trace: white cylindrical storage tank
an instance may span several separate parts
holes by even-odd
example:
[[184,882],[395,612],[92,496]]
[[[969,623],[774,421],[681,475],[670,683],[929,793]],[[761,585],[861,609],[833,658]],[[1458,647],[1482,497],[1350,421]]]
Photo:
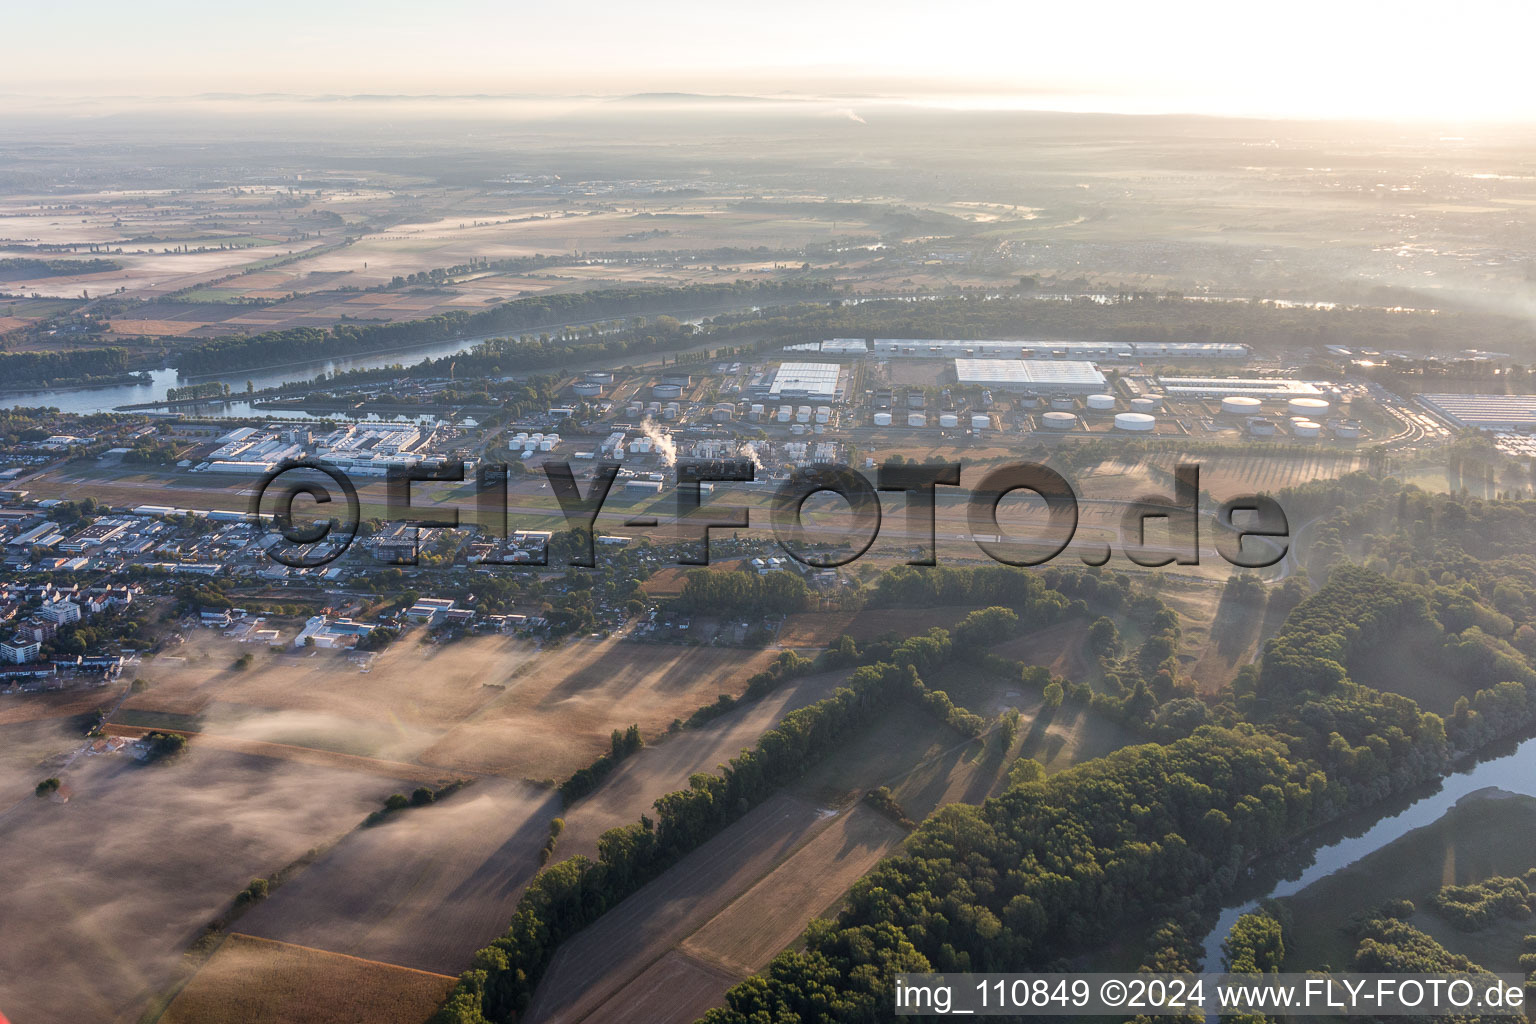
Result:
[[788,406],[781,406],[776,414],[776,420],[780,423],[789,423],[793,416],[793,410]]
[[1311,418],[1326,412],[1330,407],[1330,402],[1319,398],[1299,397],[1288,400],[1287,406],[1290,413],[1304,416]]
[[1131,411],[1144,414],[1149,414],[1158,409],[1160,402],[1150,398],[1145,397],[1141,397],[1132,400],[1130,404]]
[[1306,420],[1293,421],[1291,429],[1294,436],[1300,438],[1319,438],[1321,427],[1317,422]]
[[825,424],[829,422],[832,410],[830,406],[821,406],[816,408],[815,415],[815,422],[819,424]]
[[640,415],[643,411],[644,407],[642,403],[638,401],[628,402],[625,408],[626,414],[631,417]]
[[680,385],[670,384],[660,384],[652,387],[652,394],[655,398],[662,399],[671,399],[680,397],[683,389]]
[[1061,411],[1051,411],[1043,414],[1042,423],[1046,429],[1059,430],[1070,430],[1076,425],[1077,417],[1072,413]]
[[765,408],[763,404],[754,403],[750,406],[749,413],[749,419],[754,422],[760,421],[764,418]]
[[603,388],[601,384],[594,382],[584,382],[574,385],[573,390],[578,396],[587,397],[593,397],[601,395]]
[[528,439],[528,433],[524,431],[515,434],[512,439],[513,443],[520,443]]
[[974,414],[971,418],[971,428],[974,430],[991,429],[991,424],[990,417],[986,415]]
[[1075,401],[1071,395],[1055,395],[1050,400],[1050,405],[1053,410],[1062,411],[1069,411],[1075,409]]
[[661,408],[661,402],[653,401],[646,404],[646,412],[649,414],[656,414],[660,412]]
[[1115,428],[1123,431],[1136,432],[1148,432],[1153,430],[1156,422],[1155,417],[1148,414],[1136,412],[1117,413],[1114,420]]
[[543,451],[552,451],[555,446],[555,442],[548,439],[545,439],[539,443],[538,450]]
[[958,415],[951,413],[942,413],[939,417],[939,426],[942,428],[953,428],[958,427],[959,422]]
[[1221,399],[1221,411],[1228,414],[1239,415],[1253,415],[1259,411],[1261,404],[1259,399],[1246,396],[1228,396]]
[[925,427],[927,419],[925,414],[920,412],[910,412],[907,417],[907,425],[910,427]]
[[810,422],[812,414],[812,410],[810,406],[799,406],[795,411],[795,418],[797,422],[804,424]]
[[1361,435],[1362,429],[1361,424],[1357,421],[1349,420],[1339,422],[1334,429],[1335,436],[1340,439],[1358,439]]
[[1116,401],[1113,395],[1105,394],[1093,394],[1086,397],[1086,405],[1088,409],[1096,411],[1109,411],[1115,409]]
[[604,371],[589,371],[585,375],[587,381],[600,384],[610,384],[614,381],[614,376],[612,372]]
[[889,412],[876,412],[873,417],[874,425],[878,427],[885,426],[890,426],[892,422],[892,414]]
[[1161,409],[1164,401],[1164,396],[1159,393],[1148,393],[1133,401],[1133,407],[1137,401],[1149,403],[1148,408],[1154,409]]

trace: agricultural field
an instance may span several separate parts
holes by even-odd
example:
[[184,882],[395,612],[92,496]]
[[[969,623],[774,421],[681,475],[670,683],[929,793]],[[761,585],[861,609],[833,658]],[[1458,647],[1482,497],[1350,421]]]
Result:
[[536,868],[550,819],[560,812],[558,796],[514,779],[483,778],[439,801],[394,814],[380,824],[355,831],[239,921],[239,928],[249,934],[419,969],[457,974],[477,950],[505,931],[523,886]]
[[[124,721],[137,725],[180,728],[242,740],[313,748],[390,761],[413,761],[459,723],[499,698],[518,672],[534,660],[534,645],[497,637],[471,639],[449,647],[418,644],[416,633],[366,661],[367,672],[345,652],[319,649],[268,648],[243,644],[198,632],[173,654],[144,662],[138,675],[150,682],[149,689],[131,696],[124,706]],[[237,663],[249,653],[254,659],[247,669]]]
[[768,963],[778,952],[794,944],[812,917],[831,906],[856,881],[884,857],[898,851],[905,832],[866,806],[856,806],[840,815],[740,897],[684,941],[657,960],[582,1020],[634,1024],[689,1024],[722,1000],[725,991]]
[[0,919],[29,938],[13,949],[0,983],[0,1004],[15,1020],[32,1022],[135,1021],[138,1011],[180,977],[187,947],[254,877],[265,877],[349,831],[402,782],[369,774],[199,749],[195,743],[173,760],[145,766],[126,754],[81,757],[68,772],[67,800],[26,797],[0,812],[0,857],[8,864],[50,864],[49,872],[23,872],[0,891]]
[[847,670],[808,675],[782,683],[768,695],[745,704],[698,727],[665,734],[625,760],[593,791],[565,812],[566,828],[560,839],[558,851],[561,856],[584,855],[595,859],[599,835],[611,828],[632,824],[651,809],[652,802],[661,795],[686,788],[691,774],[712,770],[755,745],[760,736],[792,711],[826,697],[847,679]]
[[537,991],[525,1019],[530,1022],[576,1022],[587,1018],[615,993],[660,956],[706,924],[816,832],[828,825],[838,812],[783,793],[768,800],[698,848],[570,940],[562,944]]
[[159,1018],[160,1024],[241,1024],[254,1021],[271,1024],[422,1024],[436,1009],[454,984],[454,977],[407,969],[236,933],[229,936]]
[[508,640],[463,641],[445,650],[444,668],[469,686],[503,679],[505,688],[418,755],[419,762],[446,770],[509,774],[536,779],[561,779],[608,749],[610,732],[636,723],[645,737],[664,733],[675,718],[684,718],[722,693],[737,695],[744,690],[747,678],[767,665],[774,652],[642,643],[610,638],[575,641],[544,651],[526,671],[514,677],[498,658]]

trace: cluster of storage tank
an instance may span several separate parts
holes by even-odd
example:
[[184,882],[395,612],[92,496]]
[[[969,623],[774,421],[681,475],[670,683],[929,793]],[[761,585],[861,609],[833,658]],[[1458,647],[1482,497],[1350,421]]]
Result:
[[535,451],[551,451],[559,444],[561,439],[559,433],[538,433],[518,432],[511,437],[508,443],[509,449],[521,448],[526,454]]

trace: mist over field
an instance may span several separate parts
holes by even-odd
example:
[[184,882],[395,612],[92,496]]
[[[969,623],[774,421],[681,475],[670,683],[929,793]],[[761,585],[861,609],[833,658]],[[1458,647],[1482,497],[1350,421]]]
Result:
[[1003,991],[988,976],[1202,978],[1225,970],[1261,976],[1489,973],[1536,995],[1536,115],[1526,74],[1531,10],[1479,0],[1466,9],[1111,4],[1094,12],[986,5],[645,5],[416,7],[274,0],[250,10],[86,3],[10,11],[0,81],[0,863],[0,1024],[864,1024]]

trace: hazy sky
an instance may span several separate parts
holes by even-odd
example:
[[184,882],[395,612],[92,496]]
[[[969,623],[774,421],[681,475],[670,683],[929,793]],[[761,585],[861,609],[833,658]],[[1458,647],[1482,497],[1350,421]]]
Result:
[[722,0],[591,0],[575,4],[468,1],[442,4],[380,0],[269,0],[231,5],[181,0],[80,0],[7,6],[0,91],[38,95],[190,94],[210,91],[379,93],[712,91],[877,93],[904,95],[964,94],[976,101],[1052,108],[1485,120],[1536,120],[1536,90],[1526,69],[1536,29],[1536,1],[1511,0],[1361,2],[1357,0],[1302,0],[1283,3],[1110,0],[1080,4],[950,0],[946,2],[795,0],[750,5]]

